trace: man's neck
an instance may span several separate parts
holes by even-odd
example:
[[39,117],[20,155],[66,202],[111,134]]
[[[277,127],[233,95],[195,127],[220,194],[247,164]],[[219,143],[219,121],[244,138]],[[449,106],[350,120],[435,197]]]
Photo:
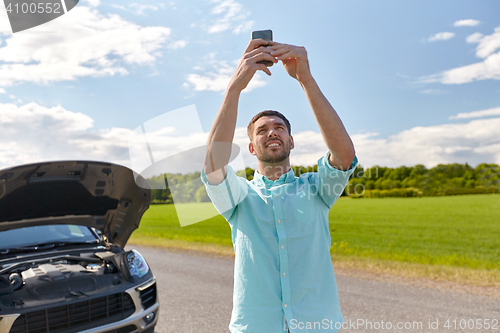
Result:
[[274,181],[280,178],[282,175],[287,173],[290,169],[290,163],[288,157],[285,161],[278,163],[272,164],[274,163],[267,163],[259,161],[258,162],[258,172],[262,175],[268,178],[269,180]]

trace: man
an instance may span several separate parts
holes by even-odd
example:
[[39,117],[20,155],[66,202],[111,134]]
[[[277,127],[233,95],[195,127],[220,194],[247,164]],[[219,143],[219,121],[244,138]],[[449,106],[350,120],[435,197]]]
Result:
[[[343,322],[329,249],[331,244],[328,221],[328,212],[341,193],[357,163],[352,142],[336,112],[324,96],[310,73],[306,49],[301,47],[256,39],[249,43],[228,86],[223,102],[209,134],[207,155],[202,177],[209,195],[217,209],[230,222],[235,253],[235,266],[233,308],[230,329],[232,333],[319,332],[336,332]],[[306,94],[328,150],[327,154],[318,161],[318,173],[306,173],[296,178],[290,167],[289,155],[294,143],[289,122],[281,113],[274,111],[263,111],[252,119],[248,127],[250,153],[258,158],[258,166],[252,181],[237,177],[228,164],[236,124],[239,96],[258,69],[271,76],[269,68],[258,62],[263,60],[281,61],[287,73],[298,81]]]

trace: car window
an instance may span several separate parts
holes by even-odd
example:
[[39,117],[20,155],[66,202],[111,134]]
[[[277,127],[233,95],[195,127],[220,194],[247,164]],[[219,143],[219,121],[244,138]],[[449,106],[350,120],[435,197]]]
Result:
[[81,242],[94,241],[97,239],[88,227],[73,225],[46,225],[42,226],[36,226],[9,230],[0,232],[0,249],[6,249],[55,242]]

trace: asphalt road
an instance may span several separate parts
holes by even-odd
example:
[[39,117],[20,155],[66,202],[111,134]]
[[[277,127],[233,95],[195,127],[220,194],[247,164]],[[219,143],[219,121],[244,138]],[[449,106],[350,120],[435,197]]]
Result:
[[[344,276],[337,276],[337,282],[342,311],[345,319],[344,328],[341,332],[500,332],[500,303],[499,299],[384,282],[361,279]],[[208,333],[229,332],[228,327],[232,306],[233,272],[233,261],[165,251],[160,249],[132,246],[143,254],[151,267],[158,282],[160,302],[160,317],[155,333]]]

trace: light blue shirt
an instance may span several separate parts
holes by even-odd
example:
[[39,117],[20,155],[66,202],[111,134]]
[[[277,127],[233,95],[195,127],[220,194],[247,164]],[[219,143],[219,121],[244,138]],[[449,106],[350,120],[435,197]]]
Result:
[[229,328],[232,332],[259,333],[298,332],[336,332],[343,322],[330,252],[331,241],[328,215],[330,209],[341,194],[357,164],[356,156],[348,172],[337,170],[328,163],[329,152],[318,161],[318,172],[303,174],[296,178],[292,169],[274,182],[256,171],[252,181],[237,177],[229,165],[225,180],[217,186],[209,185],[202,171],[202,180],[206,186],[208,194],[218,211],[230,223],[235,257],[233,310]]

